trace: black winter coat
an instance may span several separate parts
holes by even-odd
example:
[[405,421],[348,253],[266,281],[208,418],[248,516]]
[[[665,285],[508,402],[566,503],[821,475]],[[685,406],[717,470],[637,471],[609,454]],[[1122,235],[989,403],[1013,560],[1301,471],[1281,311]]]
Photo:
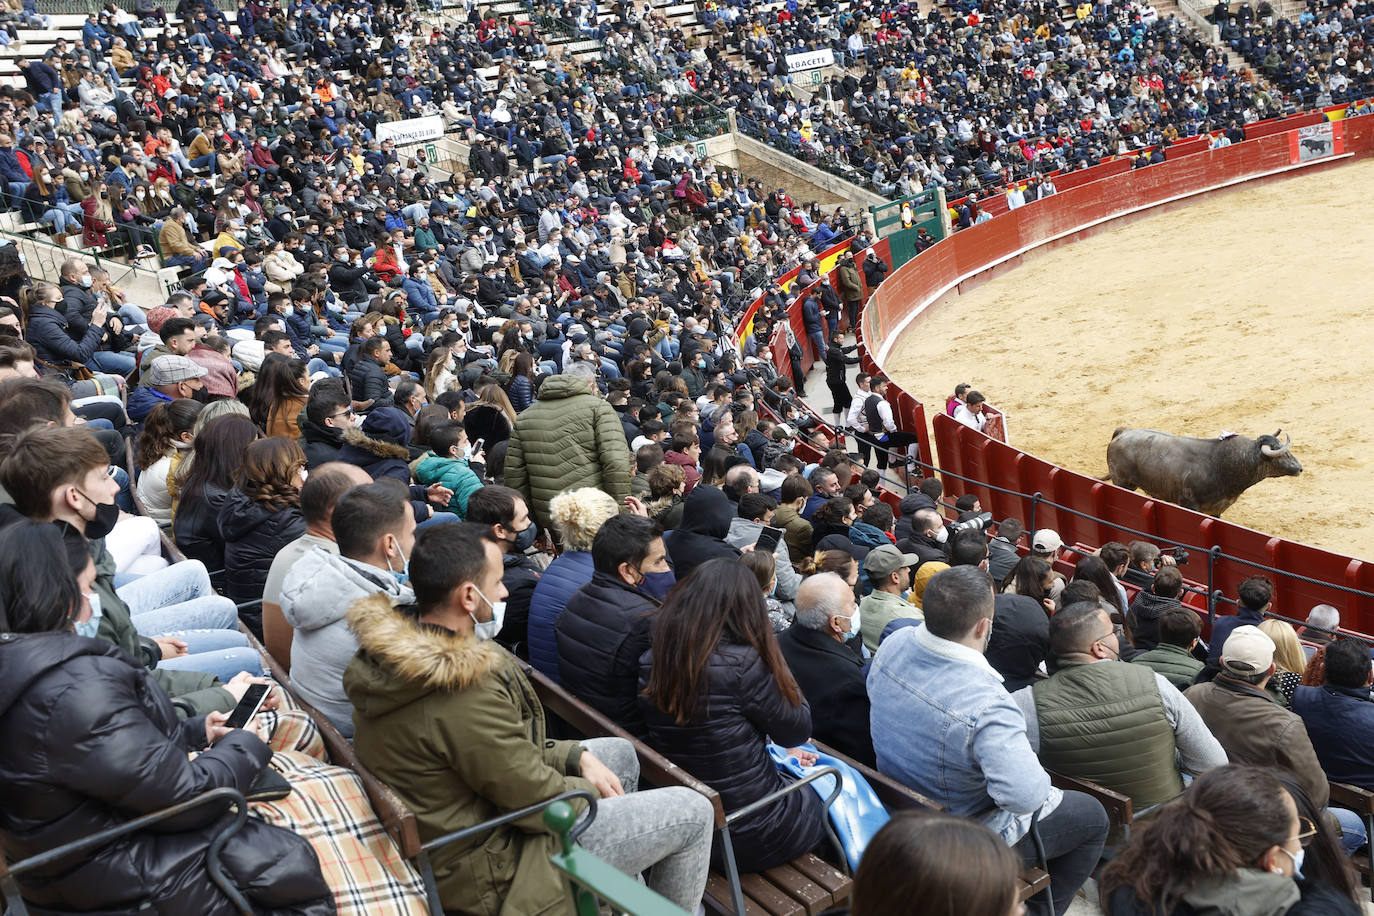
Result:
[[1159,645],[1159,620],[1163,613],[1172,608],[1181,606],[1180,600],[1173,597],[1166,598],[1155,595],[1147,588],[1138,593],[1127,609],[1127,622],[1133,648],[1144,651],[1154,649]]
[[721,557],[734,559],[740,556],[739,550],[725,542],[731,520],[738,512],[719,488],[699,485],[692,489],[684,504],[683,523],[669,534],[665,541],[668,555],[673,565],[677,581],[681,582],[699,565],[710,559]]
[[30,310],[26,341],[35,348],[37,358],[40,362],[38,369],[40,376],[51,371],[41,363],[65,366],[70,363],[85,364],[98,349],[105,332],[104,326],[87,325],[85,333],[75,338],[64,315],[50,306],[35,304]]
[[[332,459],[358,466],[376,480],[388,477],[396,479],[410,488],[412,511],[417,524],[427,520],[432,514],[425,500],[423,488],[410,485],[411,475],[409,464],[412,459],[408,446],[398,443],[370,437],[355,427],[340,433],[341,446]],[[307,459],[311,455],[307,448]]]
[[301,445],[307,459],[307,468],[312,470],[325,463],[337,460],[342,444],[342,430],[334,427],[323,427],[310,421],[307,417],[303,417],[300,424],[303,434]]
[[1049,654],[1049,619],[1042,604],[1029,596],[1009,594],[995,595],[994,618],[989,642],[985,656],[990,665],[1003,676],[1006,690],[1013,692],[1034,682],[1036,670]]
[[530,606],[534,591],[540,577],[538,567],[524,554],[507,553],[503,557],[504,570],[501,583],[507,588],[506,609],[504,623],[496,641],[524,660],[528,658],[528,638]]
[[353,400],[361,402],[372,401],[368,409],[393,406],[393,399],[387,376],[381,364],[370,356],[360,356],[349,373]]
[[262,639],[260,600],[273,559],[282,548],[305,533],[305,523],[299,508],[291,507],[275,510],[252,500],[236,487],[228,495],[218,515],[219,528],[224,544],[226,583],[225,595],[237,605],[253,603],[249,608],[240,609],[240,618]]
[[211,574],[212,585],[222,594],[225,590],[225,552],[218,521],[219,513],[228,495],[228,491],[210,485],[198,493],[188,492],[183,495],[178,505],[173,524],[174,539],[179,549],[190,559],[200,560]]
[[637,737],[644,738],[647,729],[637,701],[640,656],[650,649],[650,622],[659,605],[652,597],[616,577],[598,571],[572,595],[555,625],[560,679],[565,688]]
[[[248,789],[271,758],[271,750],[248,731],[236,730],[191,761],[187,753],[205,748],[204,717],[179,720],[170,700],[146,669],[110,643],[65,632],[0,635],[0,839],[11,863],[221,787]],[[203,807],[27,877],[20,885],[34,915],[74,912],[227,916],[236,912],[223,892],[212,883],[204,861],[210,842],[231,818],[223,804]],[[250,817],[224,848],[221,859],[231,881],[246,893],[256,912],[317,916],[336,912],[313,850],[304,838]]]
[[869,766],[877,767],[870,732],[870,703],[866,689],[866,674],[862,657],[846,644],[837,641],[830,634],[794,624],[778,636],[780,648],[812,711],[814,738]]
[[[649,744],[720,794],[727,815],[787,785],[765,748],[768,740],[789,748],[809,740],[812,730],[811,711],[804,698],[796,708],[789,703],[756,650],[733,642],[726,635],[710,656],[702,675],[703,693],[695,718],[683,726],[655,707],[642,694],[639,701],[649,732]],[[817,846],[823,835],[824,806],[816,791],[799,790],[732,825],[730,838],[741,873],[754,872],[786,863]],[[639,687],[646,690],[653,659],[652,649],[641,657]],[[713,847],[713,860],[721,862],[718,835]]]
[[860,360],[858,356],[845,356],[855,350],[858,345],[851,345],[843,348],[832,346],[828,347],[825,359],[827,386],[832,388],[839,387],[847,388],[846,366],[859,364]]
[[76,335],[84,335],[90,323],[96,304],[96,299],[90,291],[74,283],[64,283],[59,287],[63,297],[61,307],[72,333]]

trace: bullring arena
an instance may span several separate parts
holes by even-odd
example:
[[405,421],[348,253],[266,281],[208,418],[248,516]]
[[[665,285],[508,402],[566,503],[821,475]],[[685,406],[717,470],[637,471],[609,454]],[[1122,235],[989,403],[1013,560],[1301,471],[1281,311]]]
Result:
[[1019,449],[1087,475],[1106,474],[1105,449],[1116,426],[1142,426],[1203,438],[1229,430],[1253,436],[1281,429],[1293,436],[1293,452],[1305,465],[1302,477],[1265,480],[1251,489],[1224,515],[1227,521],[1357,557],[1374,557],[1374,520],[1365,501],[1374,435],[1364,389],[1374,330],[1363,321],[1369,286],[1361,266],[1374,241],[1374,223],[1353,205],[1374,190],[1374,161],[1368,160],[1204,195],[1172,211],[1154,214],[1030,256],[1025,263],[961,294],[952,291],[904,331],[884,364],[892,378],[936,412],[959,381],[970,382],[1009,416],[1009,441]]

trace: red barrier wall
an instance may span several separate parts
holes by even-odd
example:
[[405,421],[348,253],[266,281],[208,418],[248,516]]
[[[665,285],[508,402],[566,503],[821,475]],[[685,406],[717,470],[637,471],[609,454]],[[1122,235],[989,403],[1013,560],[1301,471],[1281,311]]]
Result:
[[[1261,572],[1245,560],[1283,571],[1269,574],[1277,586],[1276,611],[1302,618],[1313,604],[1327,603],[1341,609],[1343,628],[1374,634],[1374,597],[1352,595],[1331,587],[1331,583],[1374,593],[1374,564],[1285,540],[1152,499],[1054,465],[956,423],[941,412],[934,417],[933,438],[941,469],[984,483],[972,484],[945,477],[947,491],[977,493],[983,506],[997,517],[1016,516],[1028,525],[1056,528],[1066,543],[1100,544],[1108,540],[1130,541],[1139,537],[1181,543],[1193,553],[1185,578],[1208,582],[1208,551],[1217,548],[1230,558],[1216,558],[1211,581],[1232,598],[1242,579]],[[1320,114],[1250,126],[1245,142],[1168,161],[1146,168],[1116,173],[1099,166],[1101,178],[1067,188],[1060,182],[1061,193],[957,233],[894,272],[870,299],[861,321],[868,372],[879,368],[898,335],[950,293],[969,288],[1019,263],[1022,254],[1036,247],[1073,241],[1099,225],[1192,195],[1294,169],[1340,161],[1340,157],[1294,166],[1290,131],[1323,120]],[[1347,154],[1374,155],[1374,115],[1334,122]],[[1030,494],[1105,521],[1097,521],[1023,497],[993,491],[992,486]],[[1311,583],[1294,578],[1294,573],[1322,581]]]

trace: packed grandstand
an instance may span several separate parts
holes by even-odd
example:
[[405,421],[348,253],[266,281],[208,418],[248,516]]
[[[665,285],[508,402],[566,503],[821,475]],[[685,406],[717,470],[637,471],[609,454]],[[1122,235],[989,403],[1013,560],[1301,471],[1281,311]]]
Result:
[[915,300],[1015,255],[980,241],[988,223],[1048,213],[1068,232],[1094,182],[1153,168],[1162,200],[1183,158],[1241,146],[1299,165],[1367,146],[1369,4],[1241,2],[1198,11],[1142,2],[734,2],[279,2],[68,5],[8,0],[0,16],[0,641],[0,885],[12,914],[125,913],[630,914],[1361,914],[1374,820],[1374,715],[1362,572],[1339,581],[1234,555],[1220,522],[1192,566],[1173,510],[1073,497],[1066,473],[1031,494],[1031,459],[1005,451],[1005,420],[977,389],[923,393],[932,413],[882,375],[878,361]]

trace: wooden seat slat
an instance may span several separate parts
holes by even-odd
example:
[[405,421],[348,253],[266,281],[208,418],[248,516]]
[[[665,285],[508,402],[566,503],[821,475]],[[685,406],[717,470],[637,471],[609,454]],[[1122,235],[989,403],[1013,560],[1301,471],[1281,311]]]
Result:
[[833,895],[789,864],[766,870],[763,874],[774,885],[800,904],[809,916],[814,916],[831,905],[834,901]]

